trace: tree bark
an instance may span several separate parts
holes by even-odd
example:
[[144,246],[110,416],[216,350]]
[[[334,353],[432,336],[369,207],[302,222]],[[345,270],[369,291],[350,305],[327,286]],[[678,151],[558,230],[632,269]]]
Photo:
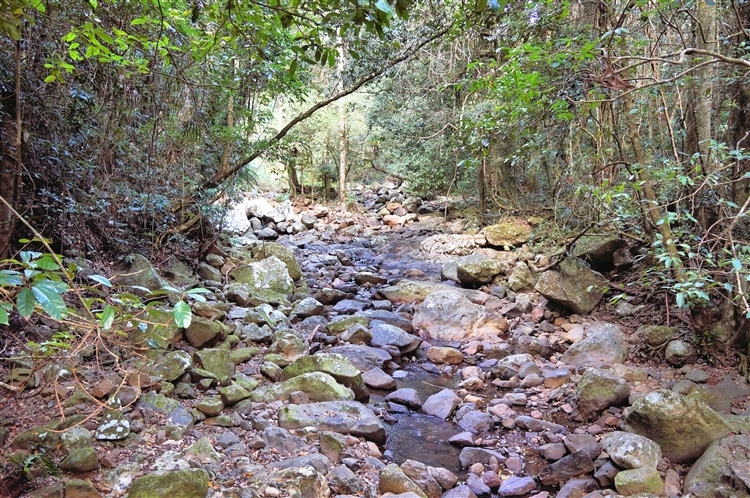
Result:
[[[14,91],[5,91],[1,93],[0,119],[2,123],[0,130],[0,152],[2,156],[0,160],[0,197],[4,198],[10,206],[18,210],[20,200],[22,163],[22,111],[20,103],[21,84],[20,73],[20,60],[21,42],[17,41],[15,48],[15,86]],[[15,227],[17,221],[12,209],[0,203],[0,260],[9,256]]]
[[[347,118],[345,104],[344,100],[338,100],[338,116],[339,120],[338,124],[339,142],[339,166],[338,170],[339,174],[338,197],[343,210],[346,211],[346,201],[347,191],[346,186],[347,166],[347,152],[348,147],[347,138]],[[340,93],[344,91],[343,79],[346,62],[344,44],[343,40],[339,37],[339,55],[337,61],[338,92]]]
[[622,98],[627,127],[638,169],[638,179],[643,192],[643,199],[646,204],[645,209],[649,218],[645,223],[651,222],[657,227],[662,238],[662,243],[673,262],[672,266],[675,277],[679,282],[683,282],[685,278],[683,263],[676,247],[673,234],[668,221],[664,219],[662,223],[662,212],[657,199],[641,142],[638,119],[635,110],[632,93],[626,92]]

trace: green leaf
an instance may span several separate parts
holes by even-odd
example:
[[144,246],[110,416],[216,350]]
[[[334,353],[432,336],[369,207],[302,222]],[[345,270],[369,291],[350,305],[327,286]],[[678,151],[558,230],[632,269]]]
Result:
[[94,9],[96,9],[98,6],[98,0],[89,0],[89,2],[93,8]]
[[115,309],[111,305],[107,305],[103,311],[100,315],[100,325],[103,330],[109,330],[114,322],[115,316]]
[[678,293],[676,296],[676,302],[677,306],[681,308],[684,307],[685,303],[685,294],[683,293]]
[[32,6],[38,11],[42,13],[46,13],[46,8],[44,2],[44,0],[32,0]]
[[23,318],[28,318],[34,313],[34,309],[36,304],[36,300],[34,295],[28,288],[24,288],[18,295],[16,299],[16,308]]
[[113,287],[113,285],[110,281],[110,280],[103,276],[96,274],[92,275],[89,275],[88,278],[107,287]]
[[63,320],[67,315],[67,308],[61,294],[52,286],[48,285],[47,286],[45,280],[32,286],[31,290],[34,296],[44,311],[52,318],[56,320]]
[[51,254],[44,254],[36,263],[37,268],[45,270],[56,271],[60,269],[60,268],[55,259]]
[[378,0],[375,5],[376,8],[381,11],[385,13],[389,18],[393,16],[395,12],[393,8],[387,0]]
[[736,259],[732,259],[732,264],[734,271],[738,272],[741,270],[743,266],[741,261],[740,260],[735,258]]
[[8,314],[3,308],[0,308],[0,325],[9,325]]
[[20,272],[12,270],[2,270],[0,273],[0,286],[14,286],[21,285],[25,282],[21,276]]
[[55,81],[57,77],[55,74],[50,74],[52,75],[48,75],[44,80],[44,83],[50,83]]
[[190,307],[187,303],[183,301],[179,301],[173,308],[173,314],[175,322],[178,326],[182,328],[186,328],[190,326],[192,319],[192,313]]

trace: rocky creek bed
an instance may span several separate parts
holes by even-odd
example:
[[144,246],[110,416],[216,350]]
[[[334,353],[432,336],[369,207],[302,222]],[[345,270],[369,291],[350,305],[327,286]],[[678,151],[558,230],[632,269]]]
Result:
[[[0,371],[7,385],[26,378],[27,389],[18,395],[0,388],[0,439],[6,471],[26,464],[35,484],[28,497],[187,496],[275,497],[382,496],[468,498],[475,496],[562,497],[633,496],[750,496],[750,417],[745,410],[750,388],[740,376],[694,363],[696,353],[679,329],[646,325],[635,330],[588,315],[602,297],[607,279],[572,256],[558,265],[522,246],[533,228],[525,220],[512,220],[473,235],[465,219],[448,224],[428,205],[389,186],[362,194],[363,213],[334,213],[319,204],[296,210],[288,203],[275,206],[263,199],[249,199],[229,214],[232,235],[215,244],[193,273],[176,265],[159,273],[143,258],[131,256],[118,273],[136,274],[137,280],[119,280],[121,285],[205,287],[212,292],[207,303],[194,302],[192,325],[154,348],[141,350],[86,348],[66,361],[35,370],[28,360],[9,354]],[[610,237],[575,250],[588,262],[626,268],[633,257]],[[642,366],[633,362],[633,352],[644,347],[666,351],[667,360]],[[24,486],[22,478],[9,475],[2,481],[9,496]],[[622,314],[640,313],[639,305],[625,303]],[[63,474],[45,477],[44,468]]]

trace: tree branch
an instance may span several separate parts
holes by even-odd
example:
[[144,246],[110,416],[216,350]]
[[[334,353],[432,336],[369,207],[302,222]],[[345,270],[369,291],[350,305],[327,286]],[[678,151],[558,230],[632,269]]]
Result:
[[218,172],[214,177],[203,185],[204,189],[214,188],[227,179],[234,175],[242,168],[260,156],[273,144],[285,137],[293,127],[312,116],[317,111],[340,99],[353,93],[366,84],[384,74],[387,70],[408,59],[426,45],[448,33],[451,27],[450,25],[435,32],[427,38],[384,65],[383,67],[362,78],[349,87],[324,100],[317,103],[291,120],[262,146],[240,160],[227,170]]

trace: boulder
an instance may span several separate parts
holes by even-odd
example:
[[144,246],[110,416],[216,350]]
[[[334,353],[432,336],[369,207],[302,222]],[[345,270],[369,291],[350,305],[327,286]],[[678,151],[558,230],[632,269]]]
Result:
[[620,431],[617,431],[606,434],[601,440],[601,446],[607,453],[615,464],[624,469],[633,469],[641,467],[650,467],[655,469],[661,460],[662,456],[661,448],[653,441],[641,435]]
[[220,383],[225,383],[235,374],[235,365],[231,358],[229,349],[215,348],[217,349],[206,349],[196,352],[195,355],[202,369],[213,374]]
[[285,381],[258,388],[251,393],[251,400],[258,402],[270,402],[289,397],[293,392],[300,391],[306,393],[310,400],[318,402],[331,401],[354,400],[354,394],[352,390],[340,384],[331,376],[322,372],[310,372],[293,377]]
[[423,340],[418,337],[408,333],[399,327],[375,320],[374,319],[371,323],[371,334],[370,345],[373,347],[394,346],[398,348],[401,353],[409,353],[417,349]]
[[289,248],[279,243],[278,242],[256,242],[250,246],[252,257],[256,260],[261,261],[272,256],[274,256],[280,260],[286,265],[289,276],[295,281],[299,280],[302,276],[300,268],[293,251]]
[[608,286],[607,280],[599,273],[591,269],[576,258],[566,258],[557,268],[546,271],[539,277],[535,289],[546,298],[579,314],[585,314],[594,309],[602,298]]
[[572,256],[582,259],[597,268],[601,267],[605,269],[613,267],[613,254],[619,249],[625,247],[626,243],[615,233],[610,235],[584,235],[578,239],[572,249]]
[[415,302],[420,303],[431,293],[440,290],[450,290],[457,292],[470,301],[476,304],[484,304],[490,299],[490,295],[477,290],[465,289],[456,288],[448,285],[433,282],[404,279],[398,282],[395,286],[389,286],[381,289],[377,292],[386,299],[394,303],[411,303]]
[[684,494],[699,498],[713,498],[723,496],[730,496],[740,498],[750,498],[750,436],[743,434],[729,436],[713,442],[691,468],[684,480]]
[[[160,289],[168,284],[166,280],[162,278],[146,257],[136,253],[131,253],[122,260],[115,268],[118,276],[112,278],[112,282],[117,285],[136,287],[141,287],[153,291]],[[137,294],[145,294],[145,291],[138,291]]]
[[457,277],[461,284],[468,286],[478,286],[492,282],[494,278],[506,269],[505,265],[501,262],[488,257],[480,253],[474,253],[461,258],[457,262]]
[[594,323],[589,326],[587,337],[569,347],[561,357],[561,361],[566,364],[578,367],[592,367],[597,368],[608,367],[618,363],[624,363],[628,354],[628,343],[625,335],[617,325],[605,323]]
[[351,389],[354,393],[355,399],[362,400],[366,402],[369,398],[369,392],[364,383],[361,371],[355,367],[349,359],[341,355],[329,353],[316,353],[316,354],[299,358],[283,370],[280,379],[281,381],[285,381],[300,375],[312,372],[323,372],[329,374],[339,383]]
[[525,262],[517,262],[508,280],[508,288],[516,292],[535,289],[534,288],[539,278],[539,276],[531,270]]
[[508,323],[506,319],[483,307],[474,304],[455,290],[434,291],[426,297],[413,316],[412,323],[415,329],[421,332],[423,336],[435,339],[460,340],[470,337],[498,337],[508,330]]
[[205,498],[208,492],[209,482],[209,474],[205,469],[197,468],[172,471],[168,472],[159,472],[148,474],[134,480],[128,492],[128,498],[159,498],[166,496],[185,498]]
[[285,360],[287,365],[295,360],[308,354],[309,345],[305,337],[299,332],[295,330],[286,328],[280,328],[275,331],[273,335],[273,341],[269,348],[269,352],[276,354]]
[[397,495],[404,493],[414,493],[421,498],[428,498],[421,488],[404,473],[398,465],[394,463],[390,463],[380,471],[379,490],[380,494],[389,493],[393,493]]
[[678,463],[692,462],[699,458],[711,443],[724,437],[730,432],[726,422],[706,404],[698,400],[669,391],[661,389],[652,392],[637,400],[627,412],[624,418],[624,427],[627,431],[642,435],[655,442],[661,447],[663,454],[673,462]]
[[277,303],[287,299],[294,289],[294,284],[285,263],[276,256],[272,255],[258,262],[242,265],[228,273],[235,282],[249,286],[250,292],[268,302]]
[[486,239],[488,244],[493,246],[502,247],[519,246],[525,243],[529,240],[532,230],[531,226],[527,221],[519,219],[509,219],[484,228],[482,232]]
[[347,344],[349,345],[337,346],[330,349],[328,353],[338,354],[348,358],[356,368],[363,372],[376,368],[385,368],[386,364],[391,361],[392,357],[389,353],[381,349],[359,344]]
[[312,403],[301,405],[286,405],[280,409],[278,417],[279,426],[288,429],[296,429],[311,426],[321,431],[329,431],[361,437],[379,444],[385,443],[386,437],[386,430],[380,421],[369,408],[356,401],[332,401],[328,402]]
[[249,199],[242,203],[246,210],[245,212],[247,218],[256,217],[254,218],[262,219],[268,217],[274,208],[265,198],[257,198],[253,199]]
[[485,243],[485,238],[480,236],[460,234],[439,234],[432,235],[423,240],[419,247],[423,252],[435,254],[449,254],[453,256],[465,256],[472,253]]
[[285,492],[287,496],[298,498],[328,498],[330,495],[330,488],[326,477],[310,466],[303,466],[280,470],[274,477],[277,481],[284,484]]
[[229,328],[220,321],[210,320],[197,316],[193,316],[189,327],[185,331],[186,340],[194,347],[199,348],[216,344],[224,339],[229,332]]
[[183,351],[174,351],[165,355],[162,359],[157,362],[152,371],[152,375],[160,378],[165,381],[172,382],[192,368],[193,364],[192,359],[188,353]]
[[577,392],[578,400],[577,407],[579,412],[584,418],[588,418],[596,414],[600,411],[614,405],[620,405],[627,401],[630,394],[630,387],[626,380],[606,370],[592,368],[588,368],[583,375],[577,385]]
[[665,344],[674,337],[677,331],[676,327],[672,327],[657,325],[640,326],[636,332],[641,335],[641,336],[648,345],[656,347]]

